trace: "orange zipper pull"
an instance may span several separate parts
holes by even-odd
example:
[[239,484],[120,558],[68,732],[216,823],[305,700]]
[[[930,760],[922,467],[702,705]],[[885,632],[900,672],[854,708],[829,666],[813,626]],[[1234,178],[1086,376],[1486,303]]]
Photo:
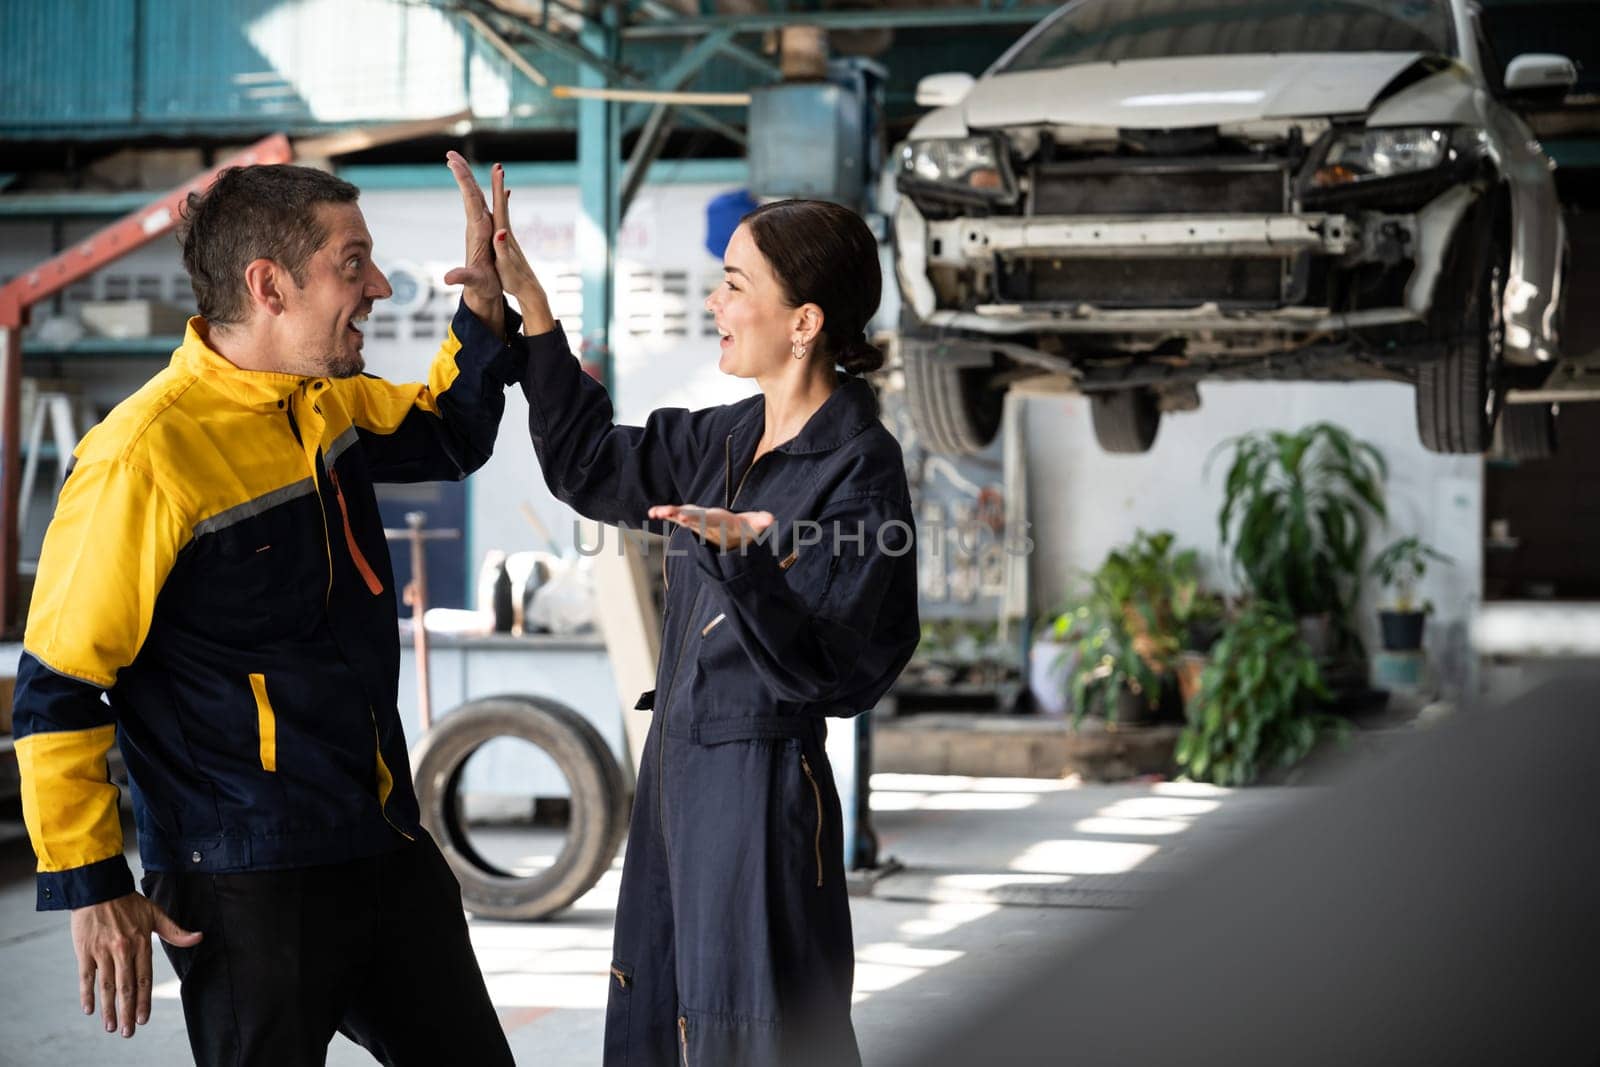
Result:
[[330,480],[335,492],[342,519],[347,546],[353,561],[371,593],[375,596],[382,593],[384,587],[360,549],[349,520],[348,509],[342,490],[336,469],[330,465],[328,469]]

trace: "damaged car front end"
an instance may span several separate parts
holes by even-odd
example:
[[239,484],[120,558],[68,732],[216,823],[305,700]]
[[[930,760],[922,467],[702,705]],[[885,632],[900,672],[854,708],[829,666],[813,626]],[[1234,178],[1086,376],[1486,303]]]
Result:
[[[1191,30],[1207,21],[1193,4],[1146,5],[1132,26],[1105,0],[1083,0],[1042,24],[967,92],[925,118],[900,150],[895,228],[897,268],[906,312],[902,343],[909,383],[920,387],[932,445],[968,451],[990,431],[980,419],[995,406],[981,394],[1015,385],[1079,390],[1091,396],[1097,436],[1113,452],[1150,448],[1161,412],[1195,406],[1201,379],[1389,379],[1418,382],[1419,432],[1438,451],[1481,451],[1503,382],[1518,373],[1540,375],[1557,356],[1555,328],[1562,233],[1548,171],[1528,142],[1506,143],[1516,116],[1488,114],[1482,87],[1455,45],[1469,31],[1442,2],[1431,21],[1377,23],[1341,38],[1351,51],[1256,53],[1251,47],[1294,42],[1307,28],[1264,28],[1253,42],[1223,33],[1266,6],[1249,0],[1204,0],[1216,33],[1186,38],[1194,54],[1167,55],[1173,38],[1146,39],[1180,16]],[[1465,344],[1485,366],[1477,379],[1441,365]],[[1460,410],[1435,411],[1444,392]],[[1387,52],[1366,46],[1390,42],[1412,46]],[[1240,53],[1208,52],[1225,39]],[[1345,24],[1334,11],[1323,29]]]

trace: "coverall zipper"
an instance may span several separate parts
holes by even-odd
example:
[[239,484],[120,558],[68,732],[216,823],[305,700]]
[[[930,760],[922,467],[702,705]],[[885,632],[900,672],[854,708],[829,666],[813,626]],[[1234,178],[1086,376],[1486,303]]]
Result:
[[662,704],[658,710],[661,724],[660,736],[658,740],[658,810],[664,846],[669,844],[664,795],[664,756],[668,721],[667,717],[670,699],[680,672],[682,659],[688,644],[688,631],[698,611],[704,592],[704,586],[700,587],[680,634],[680,647]]
[[817,877],[816,886],[820,889],[823,885],[823,873],[821,840],[822,834],[823,807],[820,790],[806,757],[802,753],[801,760],[802,768],[811,786],[814,796],[816,807],[816,826],[814,840],[814,848],[817,871]]

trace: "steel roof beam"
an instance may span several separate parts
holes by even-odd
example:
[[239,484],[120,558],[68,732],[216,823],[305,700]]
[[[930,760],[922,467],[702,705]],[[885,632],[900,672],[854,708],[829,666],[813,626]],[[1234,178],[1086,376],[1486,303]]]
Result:
[[903,28],[957,28],[977,26],[1031,25],[1056,11],[1057,6],[1027,6],[1006,8],[890,9],[863,11],[796,11],[733,15],[689,16],[683,15],[629,25],[622,30],[626,40],[692,36],[720,29],[730,29],[737,33],[763,32],[794,26],[815,26],[829,29]]
[[[458,9],[464,13],[471,11],[493,26],[496,20],[503,18],[512,23],[517,37],[524,37],[571,59],[582,69],[602,75],[608,85],[635,88],[647,88],[644,80],[630,73],[619,64],[597,54],[590,48],[571,42],[522,20],[508,15],[500,8],[488,5],[464,3]],[[683,116],[741,146],[747,142],[744,132],[699,108],[686,106],[679,109]]]

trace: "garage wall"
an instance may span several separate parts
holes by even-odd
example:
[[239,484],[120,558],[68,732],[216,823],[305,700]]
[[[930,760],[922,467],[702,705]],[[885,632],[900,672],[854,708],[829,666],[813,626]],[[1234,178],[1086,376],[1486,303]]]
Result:
[[[1257,427],[1290,429],[1321,420],[1336,422],[1377,446],[1389,465],[1389,526],[1372,537],[1377,550],[1394,538],[1414,533],[1456,560],[1455,567],[1431,569],[1420,592],[1436,604],[1427,635],[1435,665],[1450,675],[1465,662],[1465,621],[1481,597],[1482,461],[1475,456],[1447,457],[1425,452],[1415,436],[1412,388],[1394,383],[1314,384],[1223,383],[1203,386],[1200,411],[1165,416],[1154,450],[1142,457],[1103,454],[1094,441],[1087,402],[1081,397],[1030,397],[1025,403],[1034,552],[1031,576],[1038,611],[1056,609],[1080,576],[1138,529],[1172,529],[1183,545],[1200,549],[1208,581],[1225,588],[1236,589],[1219,554],[1217,522],[1227,458],[1219,456],[1206,473],[1206,461],[1220,442]],[[1376,647],[1375,588],[1368,588],[1361,616],[1370,648]]]

